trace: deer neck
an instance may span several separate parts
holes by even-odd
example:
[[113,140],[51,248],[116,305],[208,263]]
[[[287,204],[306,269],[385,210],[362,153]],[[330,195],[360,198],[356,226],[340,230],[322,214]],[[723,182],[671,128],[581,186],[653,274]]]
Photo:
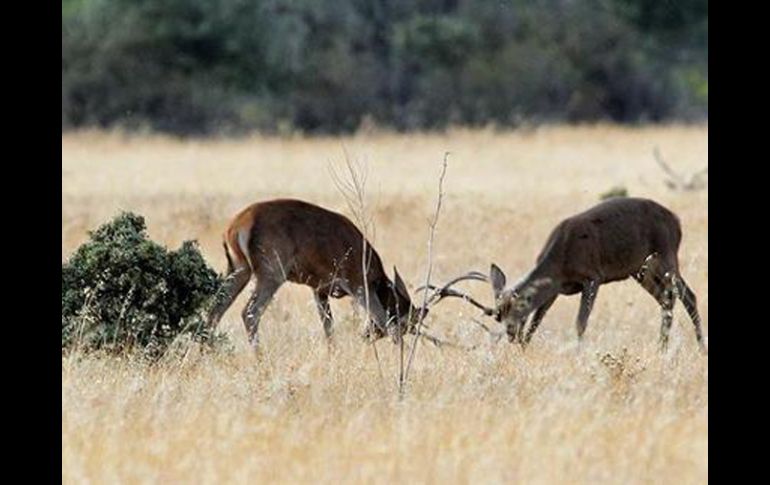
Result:
[[558,291],[558,286],[556,280],[540,265],[539,265],[513,286],[513,293],[519,297],[528,296],[531,298],[530,309],[535,309],[554,296]]
[[[382,305],[388,320],[396,315],[396,302],[397,300],[394,294],[394,290],[391,282],[386,278],[381,278],[373,287],[374,293]],[[379,322],[384,324],[387,322]]]
[[528,273],[519,279],[512,287],[513,293],[520,294],[524,291],[531,291],[545,286],[546,281],[554,282],[555,278],[553,278],[552,273],[546,265],[542,263],[539,263]]

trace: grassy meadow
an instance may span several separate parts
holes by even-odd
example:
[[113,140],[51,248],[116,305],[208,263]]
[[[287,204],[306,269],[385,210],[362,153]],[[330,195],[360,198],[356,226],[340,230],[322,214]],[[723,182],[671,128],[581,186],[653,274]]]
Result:
[[[426,321],[434,335],[475,349],[438,348],[420,342],[405,397],[397,398],[398,348],[383,339],[374,349],[360,340],[361,318],[349,298],[331,302],[336,321],[334,345],[327,347],[309,288],[287,284],[279,291],[259,325],[263,355],[258,359],[249,351],[240,314],[249,286],[220,323],[233,340],[234,352],[217,355],[195,353],[151,367],[119,358],[62,357],[62,476],[64,483],[398,483],[706,483],[708,478],[708,357],[698,354],[692,326],[681,304],[676,305],[668,354],[657,353],[660,308],[640,286],[630,280],[601,287],[581,346],[577,347],[575,325],[579,296],[558,298],[525,352],[505,342],[495,343],[471,320],[481,318],[472,306],[449,300],[435,307]],[[187,239],[197,239],[207,260],[219,272],[226,268],[220,237],[231,216],[251,202],[277,197],[298,197],[352,216],[346,200],[335,185],[332,170],[342,173],[346,157],[366,169],[366,208],[374,227],[369,235],[391,276],[394,264],[412,290],[424,282],[428,264],[429,221],[435,208],[443,153],[450,152],[442,206],[433,244],[433,280],[439,282],[471,269],[487,272],[491,261],[505,269],[510,283],[529,270],[552,228],[563,218],[592,206],[606,190],[623,185],[632,196],[651,197],[677,212],[684,228],[679,267],[697,296],[705,334],[708,338],[708,190],[678,193],[667,188],[652,153],[656,145],[669,165],[684,173],[694,173],[708,164],[708,126],[667,126],[634,128],[599,125],[510,131],[452,130],[444,134],[396,134],[371,131],[344,138],[265,137],[184,141],[158,136],[127,136],[119,133],[83,132],[62,135],[62,261],[87,239],[87,232],[125,209],[145,215],[150,238],[174,248]],[[459,284],[484,303],[491,304],[491,289],[478,281]]]

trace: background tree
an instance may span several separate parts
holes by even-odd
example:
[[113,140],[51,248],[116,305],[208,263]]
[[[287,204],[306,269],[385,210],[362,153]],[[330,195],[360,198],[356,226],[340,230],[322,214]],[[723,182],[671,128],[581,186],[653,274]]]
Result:
[[256,129],[271,132],[294,129],[310,132],[348,132],[356,129],[365,117],[398,130],[441,128],[449,124],[514,126],[523,121],[597,121],[632,122],[705,119],[708,111],[708,6],[705,0],[662,2],[648,0],[262,0],[62,0],[62,129],[119,126],[131,129],[145,128],[184,135],[235,133]]

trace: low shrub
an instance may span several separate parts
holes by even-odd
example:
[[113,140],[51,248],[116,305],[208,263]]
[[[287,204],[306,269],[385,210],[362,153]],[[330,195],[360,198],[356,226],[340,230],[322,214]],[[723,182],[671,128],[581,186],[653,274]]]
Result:
[[115,353],[139,351],[143,355],[155,358],[161,356],[178,336],[186,336],[197,342],[212,344],[222,342],[224,337],[208,330],[201,312],[209,302],[221,283],[221,279],[206,263],[194,241],[186,241],[176,251],[171,251],[147,238],[144,217],[130,213],[122,213],[110,222],[89,233],[90,240],[82,245],[62,267],[62,348],[64,352],[77,348],[86,352],[100,350]]

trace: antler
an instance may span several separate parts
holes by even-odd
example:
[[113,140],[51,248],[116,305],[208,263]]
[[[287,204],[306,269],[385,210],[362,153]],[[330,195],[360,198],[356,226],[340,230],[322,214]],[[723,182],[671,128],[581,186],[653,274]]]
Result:
[[[461,281],[468,280],[472,280],[488,282],[488,277],[484,274],[480,272],[476,271],[471,271],[463,275],[457,277],[451,280],[444,285],[443,288],[448,288],[457,283]],[[432,285],[422,285],[414,291],[421,291]],[[435,292],[431,297],[435,296]]]
[[[454,289],[445,287],[439,288],[433,285],[428,285],[428,288],[435,290],[430,301],[431,305],[434,305],[446,297],[456,297],[464,300],[482,310],[485,315],[492,316],[495,314],[495,310],[480,303],[467,294]],[[437,296],[437,298],[433,298]]]
[[478,302],[466,294],[451,288],[455,284],[462,281],[469,280],[488,282],[489,280],[485,274],[477,271],[470,272],[452,279],[443,286],[439,288],[434,285],[430,284],[419,287],[415,291],[421,291],[427,289],[431,289],[435,292],[428,298],[428,305],[434,305],[446,297],[457,297],[462,298],[477,307],[483,310],[486,315],[493,315],[495,311]]

